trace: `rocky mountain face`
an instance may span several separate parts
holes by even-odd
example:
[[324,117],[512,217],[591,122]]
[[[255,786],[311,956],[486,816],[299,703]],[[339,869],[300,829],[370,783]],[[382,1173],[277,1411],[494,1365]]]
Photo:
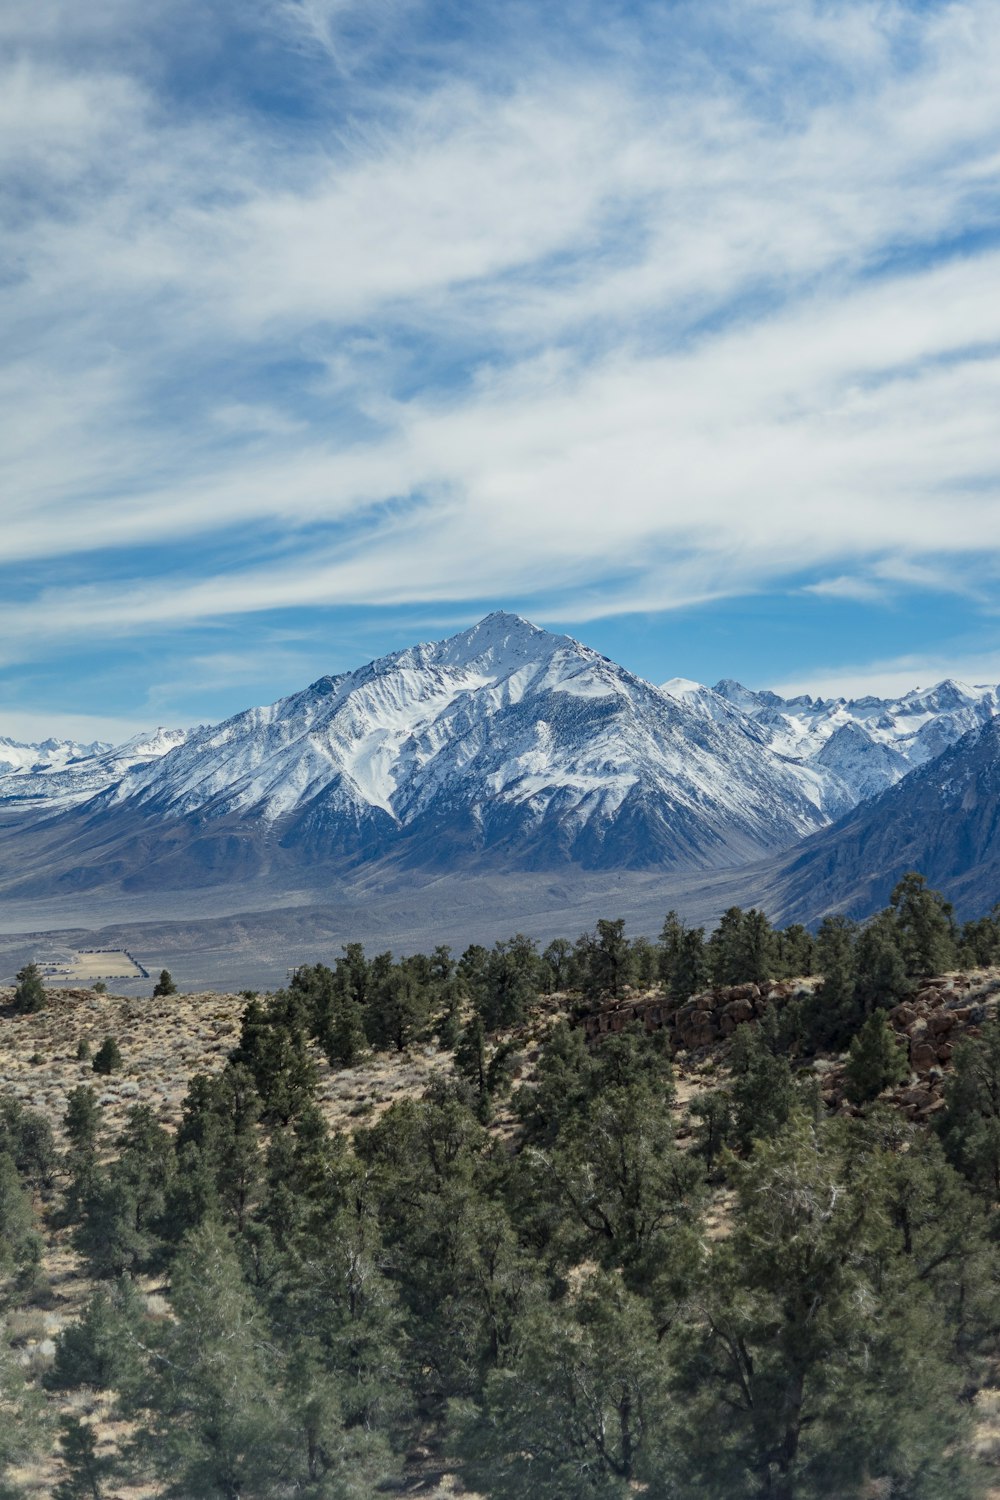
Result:
[[770,749],[793,765],[811,770],[818,777],[824,809],[835,819],[861,800],[877,795],[919,766],[927,763],[972,730],[980,727],[1000,712],[1000,688],[990,685],[970,686],[948,679],[927,690],[916,689],[895,700],[875,697],[824,699],[803,695],[787,700],[772,692],[751,690],[731,679],[723,679],[713,689],[678,677],[662,685],[665,691],[716,719],[735,709],[757,725]]
[[814,835],[781,862],[778,878],[770,884],[768,906],[786,920],[815,921],[827,911],[842,911],[861,918],[886,905],[894,883],[908,870],[917,870],[954,902],[958,915],[964,919],[988,911],[1000,897],[1000,719],[995,717],[870,801],[864,802],[833,826]]
[[571,863],[586,869],[719,869],[787,847],[828,820],[814,775],[772,753],[755,722],[734,708],[714,718],[674,698],[570,638],[544,631],[515,616],[499,613],[447,640],[399,651],[353,672],[322,678],[300,693],[189,734],[160,757],[140,759],[76,808],[52,806],[18,830],[25,859],[13,861],[8,891],[116,880],[126,887],[229,880],[260,871],[349,864],[384,858],[422,869],[473,867],[547,869]]
[[913,867],[977,905],[992,904],[998,744],[998,690],[947,683],[894,700],[787,700],[725,680],[712,689],[679,678],[657,688],[571,638],[539,629],[516,616],[498,612],[452,638],[403,650],[216,725],[140,736],[121,747],[0,744],[0,896],[24,898],[101,890],[151,894],[237,886],[247,881],[288,892],[359,872],[484,873],[661,871],[672,876],[760,867],[759,901],[771,890],[770,910],[809,921],[836,907],[864,913],[882,904],[899,873]]

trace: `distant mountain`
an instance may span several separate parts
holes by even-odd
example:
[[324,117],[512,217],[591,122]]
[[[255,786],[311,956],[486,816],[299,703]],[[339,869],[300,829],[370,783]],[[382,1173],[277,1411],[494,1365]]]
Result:
[[835,825],[814,835],[781,861],[777,876],[769,885],[769,907],[787,920],[815,921],[830,910],[862,917],[884,906],[897,879],[908,870],[917,870],[952,900],[960,917],[967,918],[988,911],[1000,898],[1000,719],[994,717],[872,800],[863,803]]
[[791,763],[812,770],[820,779],[824,809],[836,818],[859,800],[875,796],[1000,713],[1000,689],[994,686],[970,686],[948,679],[927,690],[916,689],[899,698],[821,699],[804,695],[787,700],[770,691],[754,691],[731,679],[723,679],[712,689],[681,679],[672,679],[663,689],[716,719],[734,709],[755,721],[771,750]]
[[188,731],[160,727],[151,735],[138,735],[118,747],[99,742],[86,745],[48,740],[39,745],[22,745],[0,738],[0,807],[6,815],[20,811],[49,811],[78,804],[119,783],[122,777],[134,767],[157,759],[184,742]]
[[141,758],[78,807],[40,809],[19,828],[5,850],[3,891],[29,894],[117,883],[122,889],[179,888],[272,874],[283,879],[387,858],[412,869],[545,869],[574,864],[585,869],[722,869],[789,846],[827,821],[814,770],[786,764],[754,721],[733,707],[713,717],[656,688],[571,638],[546,632],[513,615],[497,613],[448,640],[393,653],[352,672],[320,679],[298,694],[191,733],[156,759]]
[[72,762],[90,757],[113,748],[109,743],[96,741],[85,744],[73,741],[61,741],[50,738],[40,743],[24,743],[0,736],[0,777],[11,774],[60,769]]

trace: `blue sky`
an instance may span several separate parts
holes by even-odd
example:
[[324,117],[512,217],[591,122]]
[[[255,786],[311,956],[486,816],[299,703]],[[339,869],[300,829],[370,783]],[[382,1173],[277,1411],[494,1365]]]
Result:
[[36,0],[0,13],[0,423],[0,734],[119,736],[141,727],[211,720],[413,641],[448,634],[499,606],[576,635],[656,681],[677,675],[827,692],[895,691],[947,675],[1000,682],[1000,191],[1000,9],[990,2],[532,0],[476,6],[451,0],[107,0]]

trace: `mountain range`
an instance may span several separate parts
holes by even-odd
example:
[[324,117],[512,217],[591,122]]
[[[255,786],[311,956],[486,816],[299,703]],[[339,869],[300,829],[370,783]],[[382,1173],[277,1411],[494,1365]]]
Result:
[[901,858],[972,901],[988,887],[1000,757],[1000,691],[948,681],[894,700],[785,698],[725,680],[711,688],[676,677],[657,687],[572,639],[500,611],[447,640],[410,647],[214,725],[157,731],[121,746],[0,743],[0,898],[22,900],[69,892],[189,892],[249,883],[273,889],[319,884],[373,868],[421,874],[662,871],[674,877],[757,867],[774,913],[813,919],[829,908],[872,909]]

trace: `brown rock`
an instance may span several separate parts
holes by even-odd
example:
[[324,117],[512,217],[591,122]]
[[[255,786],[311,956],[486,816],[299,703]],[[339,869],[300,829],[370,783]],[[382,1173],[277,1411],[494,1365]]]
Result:
[[739,998],[728,1003],[724,1008],[722,1013],[723,1017],[731,1019],[734,1024],[740,1024],[751,1019],[754,1013],[754,1007],[750,1000],[743,998]]
[[910,1055],[911,1067],[918,1073],[925,1072],[935,1064],[937,1060],[936,1048],[922,1037],[911,1042]]
[[927,1030],[932,1035],[937,1035],[949,1031],[955,1023],[954,1013],[944,1010],[938,1010],[927,1017]]

